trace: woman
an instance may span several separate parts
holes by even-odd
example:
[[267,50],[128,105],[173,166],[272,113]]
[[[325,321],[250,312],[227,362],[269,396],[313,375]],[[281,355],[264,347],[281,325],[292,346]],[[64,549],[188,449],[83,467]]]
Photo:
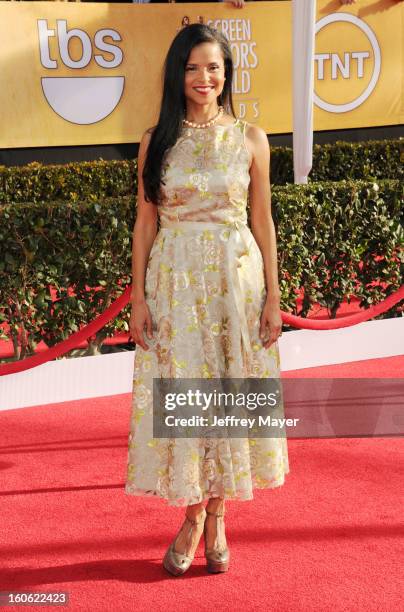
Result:
[[[186,507],[184,523],[166,553],[163,564],[172,575],[181,575],[189,568],[203,531],[208,572],[220,572],[228,570],[229,556],[224,527],[224,499],[253,500],[252,488],[270,488],[282,485],[289,469],[286,439],[282,437],[257,439],[153,438],[153,378],[279,378],[279,353],[276,341],[281,332],[280,297],[277,274],[276,236],[270,208],[269,147],[265,131],[235,118],[231,94],[233,67],[230,45],[221,33],[203,24],[193,24],[179,31],[171,45],[165,63],[164,87],[158,125],[143,134],[138,153],[138,205],[133,237],[133,251],[130,332],[136,344],[131,427],[129,438],[128,471],[125,492],[134,495],[156,495],[167,500],[170,505]],[[246,223],[248,194],[252,233]],[[161,228],[157,234],[158,213]]]

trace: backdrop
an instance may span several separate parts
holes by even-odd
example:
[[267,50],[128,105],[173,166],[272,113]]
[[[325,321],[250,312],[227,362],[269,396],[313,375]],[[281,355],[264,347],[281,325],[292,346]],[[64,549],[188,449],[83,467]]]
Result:
[[[224,32],[231,44],[235,65],[234,95],[236,112],[239,117],[262,126],[268,134],[292,132],[292,9],[291,2],[250,2],[241,10],[222,3],[160,4],[57,3],[45,2],[0,3],[0,148],[7,148],[139,142],[143,131],[156,122],[160,97],[162,64],[170,42],[183,23],[199,21],[213,25]],[[314,130],[324,130],[401,124],[404,117],[401,95],[403,75],[402,57],[404,4],[389,0],[361,0],[353,5],[341,6],[337,1],[317,0],[314,70]]]

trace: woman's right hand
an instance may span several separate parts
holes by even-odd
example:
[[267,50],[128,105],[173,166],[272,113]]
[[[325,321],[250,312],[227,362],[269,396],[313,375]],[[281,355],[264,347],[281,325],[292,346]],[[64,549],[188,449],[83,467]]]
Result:
[[130,335],[136,344],[140,346],[145,350],[149,350],[145,342],[143,334],[144,329],[146,325],[147,336],[151,339],[153,337],[152,332],[152,319],[149,307],[144,299],[140,300],[131,300],[131,312],[129,325],[130,331]]

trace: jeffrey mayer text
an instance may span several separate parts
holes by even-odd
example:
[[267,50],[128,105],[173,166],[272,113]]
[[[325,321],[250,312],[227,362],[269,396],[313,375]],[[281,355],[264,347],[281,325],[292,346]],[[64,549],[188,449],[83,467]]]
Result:
[[281,418],[276,418],[269,416],[248,417],[248,418],[237,417],[233,415],[229,415],[221,418],[214,415],[212,425],[215,426],[239,426],[251,428],[255,426],[277,427],[282,428],[286,425],[289,426],[296,426],[298,418],[291,419]]
[[246,427],[251,428],[255,426],[274,427],[282,428],[286,425],[295,427],[300,418],[276,418],[269,416],[247,417],[249,418],[237,417],[234,415],[228,415],[224,417],[213,416],[212,421],[205,417],[193,415],[189,417],[176,417],[172,415],[165,416],[165,425],[173,427],[177,426],[198,427],[212,426],[227,427]]

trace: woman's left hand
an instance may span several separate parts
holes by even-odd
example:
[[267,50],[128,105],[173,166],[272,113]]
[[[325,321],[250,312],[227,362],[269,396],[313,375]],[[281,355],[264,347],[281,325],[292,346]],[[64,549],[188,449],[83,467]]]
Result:
[[262,311],[260,323],[260,337],[263,342],[263,345],[265,349],[269,348],[273,342],[277,340],[282,333],[282,321],[279,303],[274,303],[267,300]]

